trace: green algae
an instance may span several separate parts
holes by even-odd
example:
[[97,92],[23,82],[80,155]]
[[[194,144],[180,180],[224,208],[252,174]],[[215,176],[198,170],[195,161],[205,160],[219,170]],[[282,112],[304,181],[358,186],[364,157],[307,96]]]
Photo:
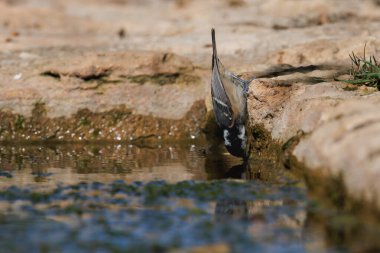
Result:
[[141,85],[147,83],[151,83],[159,85],[178,84],[190,84],[199,83],[201,79],[200,78],[199,76],[188,75],[184,74],[177,72],[179,73],[162,73],[151,75],[143,75],[127,76],[123,76],[123,77],[131,82],[136,83]]
[[15,125],[15,129],[16,131],[21,130],[25,127],[25,117],[21,115],[17,115],[14,125]]
[[[271,245],[250,236],[246,231],[247,223],[241,223],[242,219],[249,223],[249,203],[259,203],[271,200],[272,191],[279,193],[278,198],[285,198],[279,187],[274,187],[270,194],[265,193],[266,185],[258,182],[250,182],[230,180],[204,181],[185,181],[172,184],[161,181],[126,183],[120,180],[110,184],[96,183],[82,183],[69,186],[58,186],[48,193],[38,193],[13,186],[0,192],[0,202],[9,201],[14,202],[23,201],[22,215],[17,219],[18,209],[7,210],[13,215],[5,217],[2,223],[15,224],[16,219],[22,226],[6,226],[0,233],[0,243],[4,249],[21,249],[27,246],[31,251],[40,250],[42,246],[54,251],[87,252],[94,250],[102,250],[106,252],[152,252],[158,248],[164,252],[198,246],[224,242],[229,244],[233,252],[249,252],[263,248],[271,249]],[[27,235],[23,244],[14,244],[8,238],[7,245],[3,243],[10,233],[24,236],[27,230],[35,233],[48,232],[49,236],[41,237],[33,241]],[[295,188],[286,192],[288,198],[294,198],[301,205],[293,206],[291,211],[286,211],[291,218],[303,207],[303,196],[298,194],[299,189]],[[268,205],[268,210],[275,208],[282,209],[287,207],[282,205],[274,206]],[[277,214],[265,217],[269,221],[278,219]],[[60,222],[52,222],[55,217],[67,217]],[[274,231],[280,235],[284,232],[273,227]],[[286,233],[297,233],[292,229]],[[51,241],[51,236],[56,239]],[[215,205],[216,210],[211,209]],[[66,225],[65,220],[70,221]]]
[[121,105],[105,112],[93,112],[87,109],[81,109],[69,117],[49,117],[47,105],[43,101],[39,100],[34,103],[31,116],[27,116],[0,110],[0,142],[18,142],[29,143],[43,141],[69,142],[78,141],[129,141],[140,138],[147,136],[154,136],[154,141],[177,140],[189,140],[195,137],[205,138],[202,129],[203,125],[206,120],[206,108],[203,100],[196,101],[185,116],[181,119],[176,120],[132,113],[132,110]]
[[170,84],[174,84],[180,75],[179,73],[175,73],[173,74],[157,74],[152,76],[148,75],[142,75],[127,77],[128,80],[132,82],[140,84],[144,84],[150,82],[161,85]]

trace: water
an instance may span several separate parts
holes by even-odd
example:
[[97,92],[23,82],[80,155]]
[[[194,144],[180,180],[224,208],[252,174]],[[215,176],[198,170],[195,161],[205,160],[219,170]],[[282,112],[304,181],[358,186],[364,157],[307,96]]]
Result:
[[[279,169],[271,160],[255,161],[247,165],[225,153],[222,149],[213,150],[205,144],[196,142],[188,144],[155,144],[141,147],[116,143],[43,145],[0,145],[0,247],[3,252],[297,252],[362,252],[377,249],[375,244],[378,227],[369,227],[354,216],[325,208],[319,201],[309,198],[303,181],[288,171]],[[365,245],[347,242],[359,234],[365,239]]]

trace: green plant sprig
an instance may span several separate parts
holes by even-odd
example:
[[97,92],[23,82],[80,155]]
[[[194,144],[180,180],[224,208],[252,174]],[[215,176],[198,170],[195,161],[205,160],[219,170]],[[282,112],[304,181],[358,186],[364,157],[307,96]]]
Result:
[[370,56],[368,61],[366,55],[366,46],[365,44],[364,49],[363,57],[358,56],[353,52],[349,56],[351,60],[352,65],[351,69],[350,74],[353,80],[344,80],[344,82],[352,84],[361,86],[363,85],[371,87],[376,87],[379,91],[380,87],[380,65],[375,57],[376,56]]

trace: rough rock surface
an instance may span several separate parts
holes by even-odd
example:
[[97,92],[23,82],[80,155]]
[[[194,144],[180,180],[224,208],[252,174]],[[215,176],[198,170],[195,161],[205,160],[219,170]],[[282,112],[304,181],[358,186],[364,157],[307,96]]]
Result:
[[380,207],[380,189],[376,183],[379,179],[380,163],[379,157],[380,143],[379,137],[380,130],[378,109],[380,105],[380,94],[371,89],[362,88],[356,91],[347,91],[343,89],[346,85],[336,82],[314,84],[298,83],[291,86],[282,87],[271,80],[261,80],[254,83],[255,88],[251,89],[249,102],[252,124],[264,124],[265,128],[271,132],[273,138],[281,143],[285,143],[293,137],[302,135],[300,142],[295,147],[293,153],[298,160],[303,163],[306,167],[319,172],[324,175],[333,176],[337,178],[341,177],[345,184],[347,193],[359,200],[365,199],[374,206]]
[[170,1],[104,0],[42,0],[0,1],[0,140],[46,139],[59,140],[92,140],[101,139],[124,140],[131,138],[198,137],[205,126],[206,107],[209,111],[210,27],[216,27],[219,56],[225,66],[246,77],[257,76],[249,92],[249,111],[252,124],[263,125],[279,143],[284,143],[302,130],[305,134],[292,153],[310,169],[341,177],[350,195],[358,199],[364,199],[380,207],[380,163],[379,159],[380,141],[378,137],[380,130],[378,111],[380,100],[379,92],[364,88],[354,89],[341,82],[333,81],[337,77],[345,79],[350,68],[349,53],[362,54],[365,42],[367,54],[380,55],[380,1],[333,0],[273,0],[265,1],[253,0],[197,1],[177,0]]

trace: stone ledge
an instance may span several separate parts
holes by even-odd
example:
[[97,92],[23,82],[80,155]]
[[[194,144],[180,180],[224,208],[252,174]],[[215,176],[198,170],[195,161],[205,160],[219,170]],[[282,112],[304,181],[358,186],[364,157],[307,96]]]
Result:
[[[313,84],[301,81],[292,85],[282,85],[276,78],[257,80],[251,85],[248,102],[251,124],[263,124],[274,140],[283,143],[295,136],[299,135],[299,131],[304,133],[292,151],[292,155],[310,171],[318,172],[330,178],[341,178],[348,195],[358,201],[365,201],[380,209],[380,156],[380,115],[378,111],[380,104],[380,93],[368,88],[360,88],[356,91],[344,91],[346,84],[337,82],[329,81]],[[293,79],[292,74],[282,78],[287,79]]]

